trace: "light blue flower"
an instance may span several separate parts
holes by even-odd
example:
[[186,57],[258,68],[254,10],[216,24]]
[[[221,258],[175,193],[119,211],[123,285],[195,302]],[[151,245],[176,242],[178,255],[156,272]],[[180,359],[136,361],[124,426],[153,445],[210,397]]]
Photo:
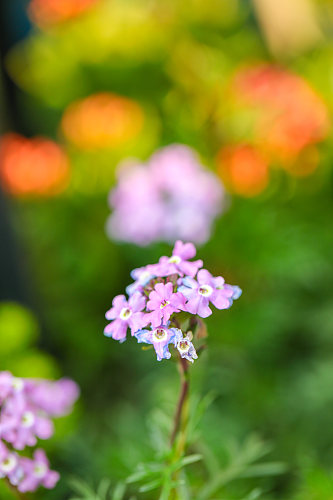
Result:
[[174,328],[169,328],[162,325],[157,328],[150,330],[142,329],[135,333],[135,337],[136,337],[139,343],[145,343],[153,345],[157,356],[157,360],[160,361],[163,359],[170,359],[171,355],[168,347],[171,343],[176,346],[179,338],[183,336],[181,330]]

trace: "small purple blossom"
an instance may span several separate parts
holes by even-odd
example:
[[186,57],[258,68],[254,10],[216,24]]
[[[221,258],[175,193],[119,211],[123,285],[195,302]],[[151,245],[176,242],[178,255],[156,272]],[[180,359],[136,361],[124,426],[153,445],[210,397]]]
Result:
[[2,441],[0,441],[0,478],[8,478],[11,484],[15,485],[17,484],[18,474],[19,459],[18,455],[14,452],[9,451]]
[[133,295],[136,291],[142,292],[145,285],[151,280],[157,276],[158,264],[153,265],[149,265],[139,268],[133,270],[130,275],[135,281],[126,288],[126,292],[129,296]]
[[145,316],[142,312],[146,304],[146,298],[138,292],[135,292],[127,301],[124,295],[119,295],[114,298],[112,304],[112,308],[105,314],[105,318],[112,321],[105,327],[104,332],[105,335],[121,342],[126,341],[127,329],[130,328],[132,336],[140,328],[148,324],[145,320]]
[[159,271],[161,275],[165,276],[173,274],[178,274],[181,276],[187,275],[191,277],[194,277],[203,264],[202,260],[192,261],[188,260],[196,256],[196,251],[195,246],[191,243],[184,243],[178,240],[175,244],[171,257],[161,257],[159,261]]
[[[60,474],[49,470],[48,461],[44,452],[40,449],[35,452],[33,460],[15,453],[22,450],[27,446],[34,446],[38,439],[48,439],[55,432],[51,417],[60,416],[69,412],[79,394],[79,390],[76,384],[67,378],[54,382],[44,380],[15,378],[10,372],[0,372],[0,391],[1,395],[0,412],[0,477],[5,477],[22,492],[33,491],[40,485],[49,488],[53,488],[58,480]],[[10,443],[10,451],[5,443]]]
[[135,269],[131,272],[131,276],[135,281],[126,288],[126,292],[130,296],[137,292],[143,293],[144,288],[152,279],[160,277],[167,277],[173,274],[181,276],[188,275],[194,277],[198,270],[203,264],[202,260],[190,261],[196,254],[195,246],[191,243],[184,243],[178,239],[175,244],[171,257],[162,256],[158,263]]
[[193,343],[191,341],[192,337],[188,334],[184,338],[182,332],[179,330],[177,337],[177,341],[176,346],[179,353],[181,357],[186,359],[190,362],[193,363],[196,358],[197,360],[198,356],[194,347]]
[[51,437],[54,431],[54,427],[52,422],[46,415],[39,412],[39,408],[34,406],[26,399],[25,395],[22,394],[20,397],[10,398],[4,404],[1,412],[0,423],[0,437],[12,445],[16,450],[22,450],[27,446],[35,446],[37,442],[37,438],[43,439],[47,439]]
[[182,335],[180,330],[175,328],[169,328],[162,325],[152,330],[142,330],[138,331],[135,335],[139,343],[147,343],[153,345],[157,356],[157,360],[160,361],[163,359],[170,359],[171,355],[168,347],[172,342],[176,347],[178,335]]
[[4,372],[0,372],[0,406],[3,402],[3,401],[11,395],[19,394],[24,388],[24,383],[23,379],[18,378],[14,377],[11,373],[7,371],[2,371]]
[[[177,348],[180,356],[190,362],[198,358],[190,332],[184,337],[181,329],[186,329],[190,325],[194,332],[199,331],[201,321],[198,316],[205,318],[212,314],[210,302],[218,309],[228,309],[236,299],[243,293],[239,287],[226,284],[222,276],[214,277],[205,269],[200,269],[204,263],[200,260],[192,261],[196,254],[195,246],[191,243],[176,241],[171,257],[162,256],[157,263],[132,270],[131,276],[135,281],[125,289],[129,296],[128,301],[124,295],[115,296],[112,307],[105,315],[111,322],[105,329],[105,334],[121,341],[125,340],[128,326],[138,342],[153,344],[156,352],[158,360],[170,358],[169,344],[174,344]],[[144,328],[151,323],[151,329]],[[198,333],[197,339],[201,339]]]
[[40,410],[52,417],[57,417],[66,415],[71,412],[73,403],[78,399],[80,393],[79,388],[73,380],[66,378],[64,378],[54,382],[46,380],[26,380],[26,391],[32,404]]
[[203,243],[209,239],[213,222],[223,207],[224,190],[219,179],[202,165],[196,152],[184,145],[173,144],[156,152],[145,165],[138,161],[124,163],[118,169],[118,185],[111,191],[109,201],[113,211],[107,222],[106,229],[109,236],[118,240],[130,242],[144,246],[148,245],[155,241],[174,241],[179,238],[199,243]]
[[185,299],[182,293],[179,292],[173,293],[173,284],[170,282],[166,284],[160,283],[156,283],[154,290],[149,295],[149,300],[147,303],[147,310],[152,312],[147,316],[153,327],[155,328],[162,324],[167,322],[172,314],[185,309]]
[[49,462],[44,451],[40,449],[34,451],[33,459],[22,457],[19,465],[23,473],[23,478],[18,485],[18,490],[24,493],[34,491],[41,485],[48,489],[54,488],[60,477],[58,472],[50,470],[49,466]]
[[187,277],[182,280],[183,285],[179,289],[181,292],[187,299],[186,310],[192,314],[197,314],[204,318],[211,316],[212,312],[209,306],[210,301],[217,309],[228,309],[232,304],[232,299],[237,296],[233,287],[225,284],[223,277],[213,277],[206,269],[201,269],[197,275],[197,280]]

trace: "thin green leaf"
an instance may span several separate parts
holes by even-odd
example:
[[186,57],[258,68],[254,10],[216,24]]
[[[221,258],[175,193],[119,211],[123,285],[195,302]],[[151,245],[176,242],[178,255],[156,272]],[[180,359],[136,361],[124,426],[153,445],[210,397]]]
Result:
[[74,478],[69,481],[69,483],[70,487],[77,493],[84,495],[84,497],[90,496],[95,497],[95,493],[88,484],[84,483],[78,479]]
[[262,490],[258,488],[256,488],[256,489],[249,493],[249,495],[248,495],[241,500],[255,500],[260,499],[260,498],[262,494]]
[[246,470],[240,473],[239,477],[245,478],[269,476],[282,474],[286,472],[287,468],[285,464],[277,462],[273,462],[269,463],[258,464],[252,465],[246,468]]
[[157,479],[152,481],[144,485],[139,488],[139,492],[144,493],[142,492],[147,492],[155,489],[162,485],[162,479],[160,478]]
[[126,485],[123,483],[118,483],[115,488],[113,493],[112,500],[123,500],[125,493],[126,489]]
[[186,456],[180,460],[180,463],[181,467],[187,466],[188,465],[199,461],[202,460],[202,455],[200,454],[194,454]]
[[97,494],[98,497],[100,497],[100,500],[107,500],[107,495],[110,489],[111,484],[110,480],[105,478],[104,480],[103,478],[98,487]]
[[198,454],[192,454],[194,455],[189,455],[180,459],[180,460],[170,466],[170,471],[173,472],[178,470],[186,466],[199,461],[202,460],[202,455]]

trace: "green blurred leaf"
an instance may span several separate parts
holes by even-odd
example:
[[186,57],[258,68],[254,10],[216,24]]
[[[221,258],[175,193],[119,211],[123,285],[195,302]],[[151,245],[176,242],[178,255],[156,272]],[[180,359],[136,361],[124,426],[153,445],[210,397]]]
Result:
[[0,345],[0,356],[7,356],[18,351],[23,351],[26,347],[30,345],[38,338],[39,332],[39,327],[36,319],[32,312],[19,304],[12,302],[4,302],[0,304],[0,336],[1,340]]

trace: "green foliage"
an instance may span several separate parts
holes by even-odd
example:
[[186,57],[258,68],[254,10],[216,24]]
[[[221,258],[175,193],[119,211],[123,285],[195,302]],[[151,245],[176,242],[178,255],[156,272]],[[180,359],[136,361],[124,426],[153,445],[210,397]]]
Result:
[[333,496],[333,477],[332,473],[325,472],[323,469],[315,468],[306,471],[304,479],[303,477],[304,482],[300,488],[300,490],[292,500],[330,500]]
[[[69,500],[123,500],[124,498],[126,487],[123,483],[119,483],[113,488],[111,488],[111,484],[109,480],[105,479],[101,481],[96,491],[93,490],[89,485],[84,482],[77,479],[72,479],[70,482],[71,489],[75,492],[80,496],[73,497]],[[131,500],[135,500],[133,496]]]
[[1,340],[0,347],[0,356],[7,356],[18,351],[22,351],[33,343],[39,337],[39,327],[36,319],[32,313],[26,308],[16,303],[10,302],[4,302],[0,304],[0,336]]
[[[195,398],[190,410],[189,416],[187,442],[192,453],[177,458],[174,447],[170,448],[168,440],[171,426],[171,418],[160,409],[156,409],[148,420],[152,450],[155,450],[156,460],[147,462],[140,462],[134,472],[126,480],[127,484],[139,484],[137,493],[147,493],[155,490],[154,497],[160,500],[168,500],[174,489],[181,499],[212,500],[216,499],[216,495],[223,495],[227,498],[243,499],[247,480],[252,479],[267,478],[285,473],[287,469],[286,465],[279,462],[265,461],[265,457],[271,452],[271,447],[254,435],[249,437],[242,445],[226,440],[222,453],[215,454],[200,433],[203,414],[214,398],[209,393],[204,399]],[[256,498],[261,491],[257,488],[248,493],[249,498]],[[221,454],[225,460],[220,460]]]
[[9,370],[13,372],[16,376],[29,377],[53,378],[57,376],[59,372],[56,361],[51,355],[37,348],[36,344],[40,336],[40,328],[37,319],[33,313],[25,307],[17,303],[11,302],[2,302],[0,305],[0,357],[2,369]]

